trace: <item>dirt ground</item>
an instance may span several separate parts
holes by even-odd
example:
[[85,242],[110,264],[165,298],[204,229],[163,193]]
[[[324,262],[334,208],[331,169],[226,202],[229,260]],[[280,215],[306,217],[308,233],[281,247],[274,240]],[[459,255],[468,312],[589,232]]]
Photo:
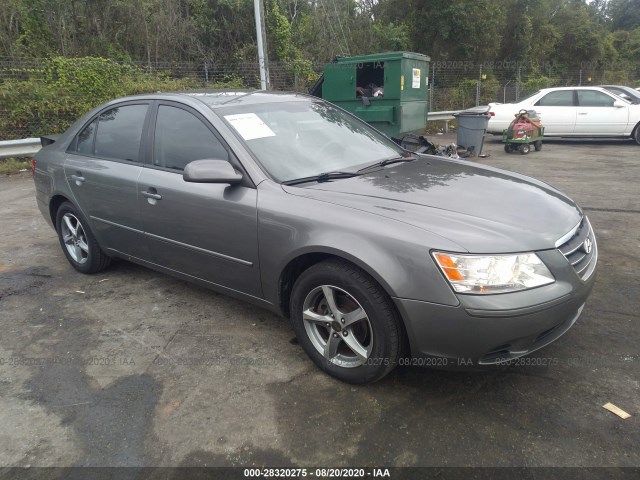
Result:
[[[484,149],[490,156],[476,161],[534,176],[557,186],[584,207],[596,231],[600,252],[598,278],[592,295],[578,323],[561,339],[533,355],[529,364],[478,371],[452,372],[400,367],[378,384],[359,388],[333,380],[315,368],[295,341],[288,322],[261,309],[126,262],[117,262],[104,273],[89,277],[75,272],[66,262],[55,235],[37,210],[30,174],[0,177],[0,466],[199,466],[210,465],[263,466],[583,466],[640,467],[640,146],[624,141],[546,141],[541,152],[506,155],[498,139],[489,137]],[[625,421],[601,407],[609,401],[633,415]],[[455,135],[433,136],[437,144],[455,141]]]

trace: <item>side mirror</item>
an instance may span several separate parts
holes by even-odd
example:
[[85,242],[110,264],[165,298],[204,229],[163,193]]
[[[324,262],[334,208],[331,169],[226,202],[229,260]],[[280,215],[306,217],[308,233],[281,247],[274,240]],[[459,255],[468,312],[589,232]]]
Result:
[[196,160],[189,163],[185,166],[183,173],[183,178],[185,182],[202,183],[218,183],[237,184],[242,181],[243,175],[235,170],[231,164],[227,160],[208,159],[203,160]]
[[614,100],[613,106],[617,108],[623,108],[627,106],[628,105],[624,102],[620,100]]

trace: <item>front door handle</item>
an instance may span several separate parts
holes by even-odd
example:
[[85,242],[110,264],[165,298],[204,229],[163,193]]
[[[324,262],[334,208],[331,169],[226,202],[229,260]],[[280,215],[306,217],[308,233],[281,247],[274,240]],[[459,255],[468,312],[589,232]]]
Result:
[[151,192],[145,191],[141,191],[142,195],[148,198],[157,200],[161,200],[162,198],[163,197],[159,194]]
[[579,112],[578,115],[588,115],[588,113],[586,112]]
[[162,199],[162,195],[158,194],[156,189],[152,187],[148,187],[148,191],[141,191],[142,195],[147,198],[148,203],[151,205],[156,205],[158,201]]

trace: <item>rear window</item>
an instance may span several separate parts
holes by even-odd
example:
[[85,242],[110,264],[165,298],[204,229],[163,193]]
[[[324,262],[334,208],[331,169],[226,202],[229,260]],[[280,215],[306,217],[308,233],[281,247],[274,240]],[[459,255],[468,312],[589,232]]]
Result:
[[94,136],[98,120],[99,119],[95,119],[88,125],[78,134],[76,146],[75,150],[77,153],[89,155],[93,154],[93,146]]

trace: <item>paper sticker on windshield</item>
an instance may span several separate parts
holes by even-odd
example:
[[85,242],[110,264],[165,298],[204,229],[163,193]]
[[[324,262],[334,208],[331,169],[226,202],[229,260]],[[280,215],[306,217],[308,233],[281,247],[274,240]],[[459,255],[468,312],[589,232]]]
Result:
[[224,117],[236,130],[244,140],[250,140],[275,136],[275,133],[254,113],[245,113],[239,114],[227,115]]
[[412,84],[412,88],[420,88],[421,70],[416,68],[413,69]]

